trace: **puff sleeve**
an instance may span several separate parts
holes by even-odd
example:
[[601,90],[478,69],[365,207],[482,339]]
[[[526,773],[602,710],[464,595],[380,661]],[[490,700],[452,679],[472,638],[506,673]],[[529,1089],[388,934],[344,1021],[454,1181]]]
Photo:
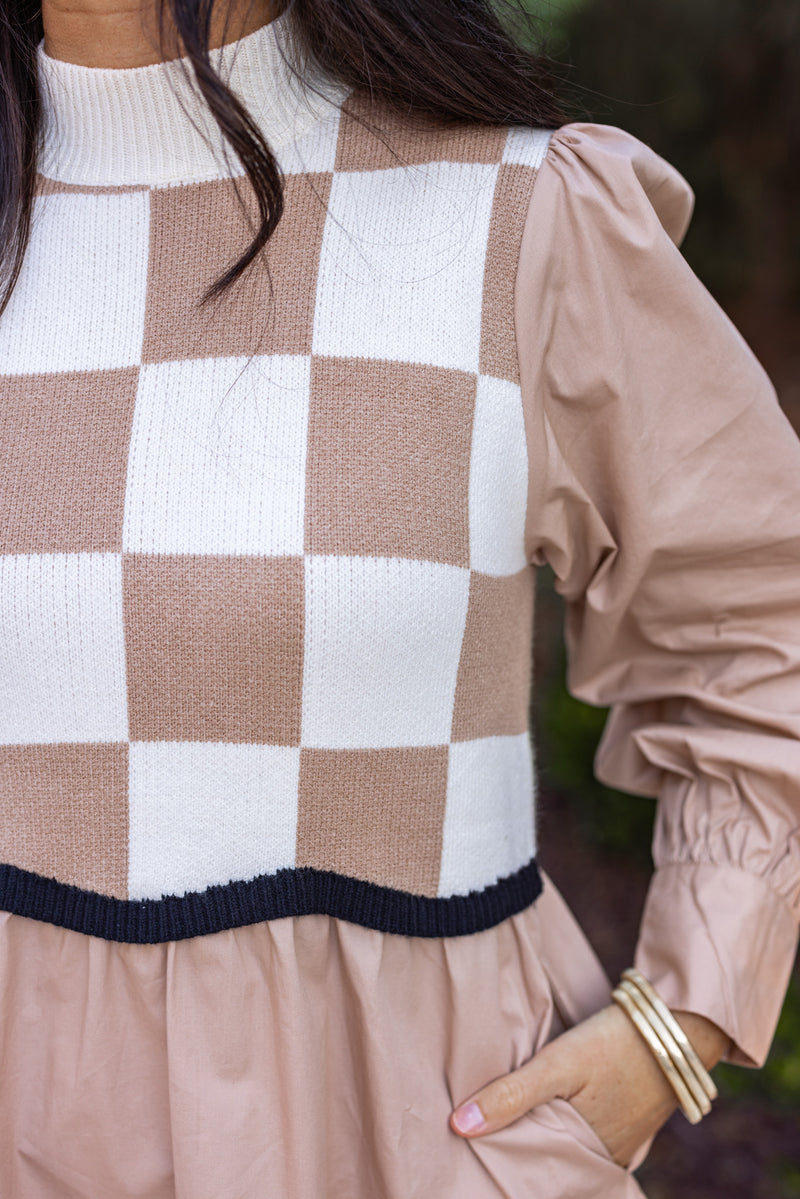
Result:
[[688,266],[678,247],[691,217],[693,194],[680,174],[644,144],[615,127],[571,123],[555,133],[534,187],[521,246],[515,301],[516,334],[529,460],[527,551],[531,564],[550,563],[565,601],[569,689],[578,699],[611,708],[595,762],[596,775],[609,785],[657,799],[653,852],[655,868],[642,919],[636,962],[672,1007],[706,1015],[732,1037],[731,1062],[762,1065],[769,1048],[792,967],[800,918],[800,445],[763,370],[743,339]]

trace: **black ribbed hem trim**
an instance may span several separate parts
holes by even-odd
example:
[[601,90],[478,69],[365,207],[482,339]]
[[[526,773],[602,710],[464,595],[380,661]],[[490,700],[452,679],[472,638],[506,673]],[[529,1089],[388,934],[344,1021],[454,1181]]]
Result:
[[535,858],[519,870],[482,890],[449,897],[424,897],[310,867],[282,870],[250,880],[212,886],[204,891],[159,899],[123,900],[86,890],[7,864],[0,864],[0,909],[109,940],[132,943],[157,943],[175,941],[276,918],[322,913],[384,932],[420,937],[448,937],[471,934],[493,926],[530,905],[540,894],[543,886]]

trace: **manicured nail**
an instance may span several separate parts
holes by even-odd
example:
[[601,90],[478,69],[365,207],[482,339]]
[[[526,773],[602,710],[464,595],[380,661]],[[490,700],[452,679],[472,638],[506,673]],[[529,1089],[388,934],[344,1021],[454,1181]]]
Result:
[[482,1127],[485,1123],[484,1118],[479,1107],[476,1103],[472,1102],[464,1105],[455,1110],[453,1117],[453,1121],[460,1132],[465,1133],[474,1131]]

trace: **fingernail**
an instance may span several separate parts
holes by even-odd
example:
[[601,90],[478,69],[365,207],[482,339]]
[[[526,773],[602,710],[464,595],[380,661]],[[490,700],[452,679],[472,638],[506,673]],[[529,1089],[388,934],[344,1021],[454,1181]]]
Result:
[[479,1107],[476,1103],[472,1102],[464,1105],[456,1109],[453,1114],[453,1121],[460,1132],[465,1133],[471,1132],[481,1127],[485,1124],[484,1118]]

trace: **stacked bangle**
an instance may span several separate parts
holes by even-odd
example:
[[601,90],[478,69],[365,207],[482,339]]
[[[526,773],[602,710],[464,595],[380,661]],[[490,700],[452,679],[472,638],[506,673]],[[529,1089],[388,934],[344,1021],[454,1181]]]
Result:
[[684,1114],[691,1123],[697,1123],[710,1111],[711,1103],[718,1093],[714,1083],[679,1023],[651,985],[638,970],[631,968],[623,971],[620,983],[611,996],[627,1014],[646,1042],[672,1087]]

